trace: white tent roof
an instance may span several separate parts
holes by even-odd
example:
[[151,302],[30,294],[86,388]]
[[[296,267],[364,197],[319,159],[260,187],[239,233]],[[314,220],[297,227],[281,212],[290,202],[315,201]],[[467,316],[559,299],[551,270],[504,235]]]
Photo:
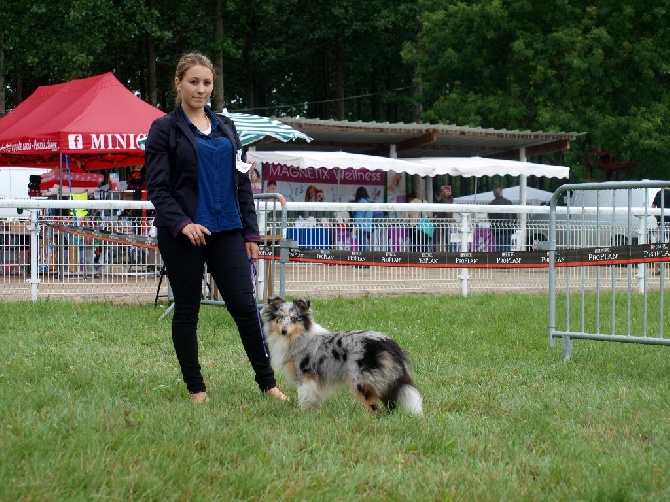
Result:
[[513,176],[530,175],[548,177],[569,178],[569,168],[564,166],[557,166],[519,161],[477,157],[423,157],[404,160],[417,163],[431,167],[433,171],[431,175],[473,176],[477,177],[499,175],[509,175]]
[[417,174],[421,176],[433,176],[432,167],[416,162],[411,162],[404,160],[385,157],[339,152],[301,151],[261,151],[249,150],[247,154],[247,162],[255,162],[274,163],[302,168],[327,168],[334,169],[339,168],[344,169],[348,168],[404,172],[410,174]]
[[[526,204],[539,205],[549,202],[553,193],[531,187],[526,187]],[[489,204],[494,198],[492,190],[487,192],[480,193],[454,198],[454,203],[471,204]],[[515,186],[503,189],[503,196],[516,204],[521,204],[521,186]]]
[[498,175],[525,176],[530,175],[548,177],[569,178],[569,167],[509,160],[475,157],[430,157],[407,159],[400,159],[343,152],[301,151],[262,151],[250,150],[247,154],[247,161],[252,162],[274,163],[304,168],[365,168],[373,170],[377,169],[429,176],[448,174],[454,176],[473,176],[477,177]]

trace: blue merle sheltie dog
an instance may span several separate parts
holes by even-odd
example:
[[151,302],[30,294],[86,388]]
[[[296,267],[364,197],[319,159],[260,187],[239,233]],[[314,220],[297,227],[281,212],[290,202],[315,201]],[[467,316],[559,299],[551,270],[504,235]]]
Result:
[[335,389],[347,384],[352,393],[362,401],[369,413],[377,413],[379,400],[391,411],[399,404],[404,411],[418,415],[422,415],[422,399],[409,374],[407,358],[397,342],[385,334],[373,331],[352,331],[330,332],[314,321],[309,301],[300,299],[288,302],[279,297],[268,300],[261,313],[266,340],[269,346],[272,366],[277,371],[282,371],[288,380],[296,385],[300,406],[304,409],[317,408]]

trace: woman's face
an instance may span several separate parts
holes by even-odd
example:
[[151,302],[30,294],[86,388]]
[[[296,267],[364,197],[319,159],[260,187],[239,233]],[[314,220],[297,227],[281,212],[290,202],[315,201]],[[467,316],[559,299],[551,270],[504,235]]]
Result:
[[210,99],[213,89],[213,83],[214,79],[212,71],[205,66],[195,65],[186,71],[181,81],[175,79],[175,85],[181,97],[182,107],[189,111],[193,111],[199,109],[203,109]]

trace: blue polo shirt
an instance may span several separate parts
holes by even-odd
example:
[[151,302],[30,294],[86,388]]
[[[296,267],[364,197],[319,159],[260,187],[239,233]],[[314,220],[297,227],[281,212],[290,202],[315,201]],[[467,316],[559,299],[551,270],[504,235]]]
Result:
[[223,133],[218,121],[214,115],[207,111],[212,125],[212,129],[209,134],[202,134],[189,120],[189,125],[194,133],[197,147],[198,159],[198,200],[193,221],[206,227],[212,232],[218,232],[242,228],[242,224],[235,199],[233,148],[231,142]]

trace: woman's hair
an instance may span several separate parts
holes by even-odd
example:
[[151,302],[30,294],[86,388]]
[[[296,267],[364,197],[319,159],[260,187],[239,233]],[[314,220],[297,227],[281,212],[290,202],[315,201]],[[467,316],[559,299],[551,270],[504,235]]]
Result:
[[[175,77],[176,81],[181,82],[183,79],[186,72],[194,66],[204,66],[211,70],[215,80],[216,77],[216,72],[213,64],[208,57],[200,53],[192,52],[182,55],[176,66]],[[178,106],[181,102],[181,98],[179,92],[176,92],[175,106]]]
[[365,187],[361,186],[357,188],[355,195],[354,201],[358,201],[364,198],[369,200],[369,195]]
[[316,202],[317,187],[313,185],[309,185],[306,190],[305,193],[305,201],[307,202],[311,202],[309,201]]

